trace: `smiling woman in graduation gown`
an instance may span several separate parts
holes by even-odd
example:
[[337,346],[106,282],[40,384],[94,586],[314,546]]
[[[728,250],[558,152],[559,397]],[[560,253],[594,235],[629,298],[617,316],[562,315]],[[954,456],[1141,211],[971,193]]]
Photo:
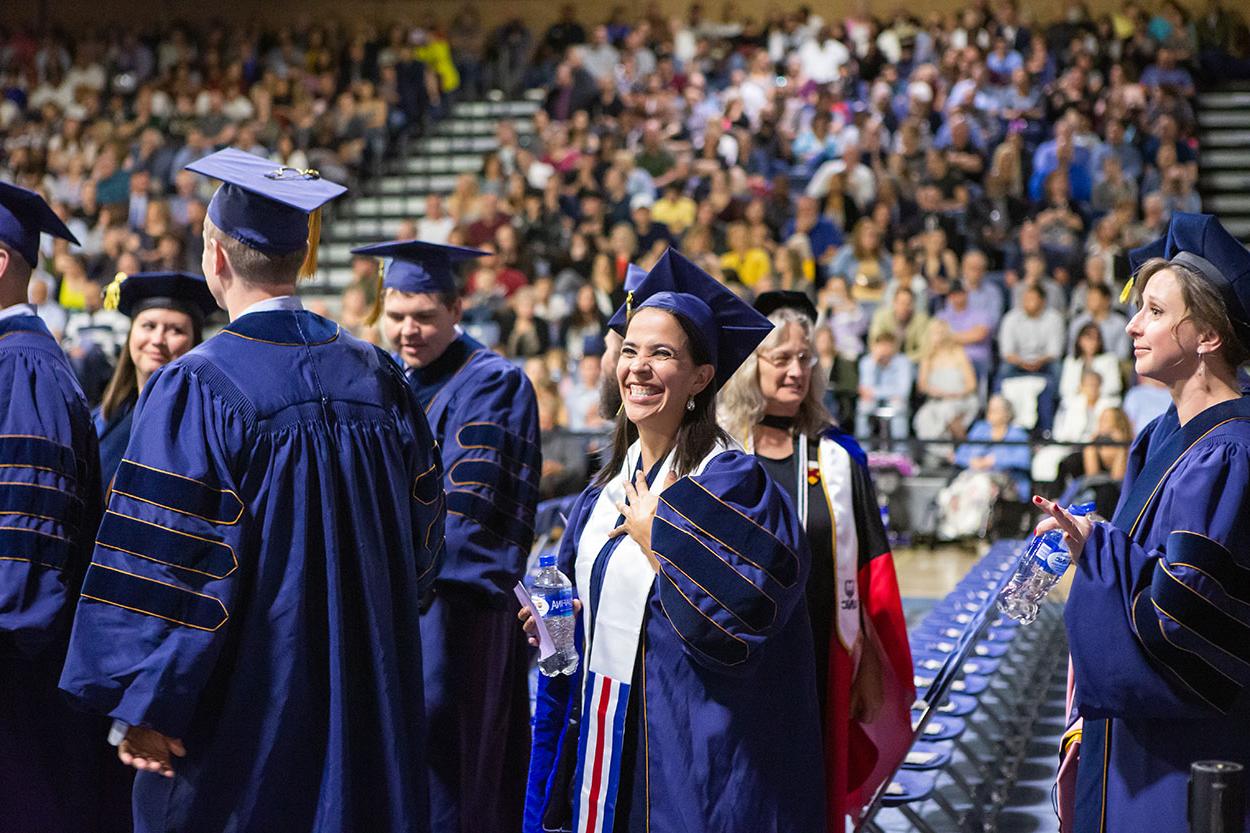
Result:
[[119,466],[130,436],[134,407],[142,389],[154,371],[189,351],[201,342],[205,317],[218,309],[203,277],[183,272],[151,272],[117,276],[105,293],[104,307],[117,310],[132,319],[130,333],[95,416],[95,423],[100,443],[102,485],[106,493]]
[[790,501],[752,456],[739,449],[714,425],[714,393],[772,326],[686,259],[669,249],[610,323],[625,339],[616,374],[626,401],[618,421],[614,460],[574,504],[560,552],[560,569],[571,578],[583,606],[577,642],[583,663],[572,677],[541,678],[526,815],[526,830],[643,831],[820,833],[826,827],[813,650],[803,593],[810,562],[804,534]]
[[[1134,254],[1139,311],[1129,324],[1138,375],[1163,381],[1172,391],[1174,407],[1148,425],[1134,441],[1119,507],[1110,523],[1075,519],[1049,501],[1034,499],[1053,516],[1041,527],[1067,530],[1078,563],[1065,614],[1074,674],[1074,724],[1065,736],[1060,800],[1063,830],[1090,833],[1187,830],[1187,779],[1191,762],[1215,758],[1250,766],[1250,420],[1250,399],[1241,395],[1234,370],[1250,355],[1250,255],[1212,216],[1175,214],[1166,238]],[[1062,776],[1078,757],[1075,783]]]

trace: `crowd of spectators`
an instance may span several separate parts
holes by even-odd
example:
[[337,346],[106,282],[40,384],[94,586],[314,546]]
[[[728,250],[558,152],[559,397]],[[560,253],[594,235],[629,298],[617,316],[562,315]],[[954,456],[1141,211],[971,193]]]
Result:
[[[388,139],[440,112],[457,93],[545,91],[530,131],[502,121],[478,174],[463,174],[449,196],[430,195],[422,219],[406,222],[398,236],[475,246],[491,253],[465,270],[464,324],[472,333],[525,366],[536,387],[547,433],[600,430],[598,336],[619,303],[628,264],[647,267],[671,244],[746,297],[771,289],[806,290],[819,308],[818,351],[831,409],[843,424],[880,441],[961,441],[1000,390],[1030,436],[1082,443],[1121,424],[1114,407],[1135,430],[1167,401],[1166,392],[1135,384],[1120,292],[1128,276],[1126,251],[1163,233],[1172,212],[1199,210],[1194,92],[1209,55],[1243,58],[1247,26],[1217,0],[1195,16],[1173,0],[1149,8],[1135,0],[1097,18],[1072,0],[1052,20],[1009,0],[978,0],[956,12],[824,17],[805,5],[755,20],[728,2],[715,21],[698,2],[674,16],[654,1],[639,14],[618,6],[605,21],[586,21],[570,6],[540,35],[519,19],[487,31],[469,6],[444,28],[171,29],[149,36],[123,31],[75,37],[0,33],[0,177],[44,190],[84,245],[51,247],[34,291],[51,317],[70,311],[64,329],[72,352],[93,327],[113,328],[92,294],[117,271],[196,265],[206,185],[179,169],[195,157],[229,144],[350,183],[386,153]],[[336,315],[364,336],[377,265],[360,258]]]

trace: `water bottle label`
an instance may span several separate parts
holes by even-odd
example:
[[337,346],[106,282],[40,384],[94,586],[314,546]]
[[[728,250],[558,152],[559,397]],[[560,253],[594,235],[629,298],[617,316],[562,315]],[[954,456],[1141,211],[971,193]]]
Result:
[[1071,562],[1071,556],[1067,551],[1063,550],[1049,552],[1046,557],[1043,563],[1046,570],[1052,574],[1061,575],[1066,571]]
[[563,588],[550,595],[539,595],[534,598],[536,608],[539,616],[546,618],[565,616],[571,616],[573,612],[573,593],[572,588]]

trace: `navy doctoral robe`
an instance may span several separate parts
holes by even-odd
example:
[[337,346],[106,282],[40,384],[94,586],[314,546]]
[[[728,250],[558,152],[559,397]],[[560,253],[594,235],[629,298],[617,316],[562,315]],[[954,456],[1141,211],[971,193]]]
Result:
[[4,796],[0,820],[2,833],[79,833],[114,828],[99,806],[112,751],[106,744],[107,721],[71,709],[56,687],[65,654],[71,616],[100,515],[99,458],[88,407],[68,361],[40,318],[33,315],[12,315],[0,320],[0,796]]
[[[637,443],[623,470],[603,488],[592,484],[575,502],[560,550],[559,568],[570,577],[584,606],[577,631],[581,663],[573,677],[540,678],[526,812],[526,833],[571,829],[588,833],[679,831],[686,833],[820,833],[825,830],[825,796],[812,634],[803,593],[811,564],[806,537],[789,499],[753,456],[734,450],[715,451],[696,471],[663,490],[652,531],[652,548],[661,566],[642,582],[636,651],[615,657],[634,669],[629,681],[611,680],[610,661],[598,666],[585,655],[587,625],[594,641],[616,642],[619,631],[601,622],[622,594],[611,578],[622,555],[642,556],[627,539],[603,537],[617,516],[610,508],[627,472],[637,471]],[[662,482],[667,461],[648,473],[649,482]],[[623,718],[617,696],[627,698],[627,715]]]
[[1121,500],[1113,521],[1096,523],[1079,561],[1065,613],[1075,678],[1074,708],[1084,721],[1075,797],[1077,833],[1128,833],[1187,830],[1187,779],[1191,762],[1210,759],[1232,761],[1250,767],[1250,615],[1250,397],[1213,406],[1179,427],[1174,407],[1145,428],[1132,445]]
[[506,833],[520,829],[530,742],[527,645],[516,621],[517,604],[511,588],[522,578],[532,540],[541,464],[537,408],[532,386],[520,369],[463,333],[431,365],[410,371],[411,382],[442,450],[447,498],[447,551],[431,606],[421,617],[430,754],[432,828],[450,833]]
[[309,311],[284,309],[244,314],[212,339],[152,374],[136,406],[131,441],[118,471],[79,602],[61,687],[84,705],[128,724],[146,726],[184,741],[188,755],[176,760],[173,780],[142,772],[135,778],[134,803],[137,833],[249,831],[423,833],[429,829],[418,607],[442,557],[444,508],[440,462],[428,426],[402,375],[386,355]]
[[94,415],[94,423],[99,439],[102,489],[106,499],[108,490],[119,468],[130,438],[136,395],[121,405],[107,422],[99,411]]

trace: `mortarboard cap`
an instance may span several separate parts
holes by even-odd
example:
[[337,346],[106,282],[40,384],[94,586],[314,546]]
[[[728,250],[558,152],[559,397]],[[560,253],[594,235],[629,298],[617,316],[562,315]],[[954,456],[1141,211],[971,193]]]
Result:
[[166,271],[130,274],[119,273],[112,283],[106,288],[104,306],[109,309],[114,309],[131,318],[146,309],[157,308],[173,309],[184,312],[200,323],[219,308],[209,289],[206,281],[202,276],[185,272]]
[[0,241],[18,251],[32,269],[37,268],[40,234],[45,232],[79,245],[79,242],[43,198],[36,192],[0,181]]
[[208,217],[219,230],[249,247],[271,256],[290,254],[307,247],[308,253],[299,273],[302,278],[315,273],[320,230],[320,208],[347,191],[344,186],[321,178],[317,171],[279,166],[267,159],[234,149],[225,149],[188,164],[185,169],[223,181],[207,208]]
[[773,324],[713,278],[671,247],[664,254],[636,288],[628,293],[626,305],[616,311],[608,325],[624,336],[630,317],[640,309],[653,308],[665,310],[687,322],[716,371],[715,383],[718,390],[729,379],[745,359],[773,329]]
[[630,262],[627,266],[626,274],[624,279],[623,286],[626,292],[633,292],[647,275],[647,273],[645,269]]
[[800,291],[782,290],[761,293],[755,300],[754,307],[761,315],[769,316],[778,309],[793,309],[808,317],[814,324],[817,319],[818,313],[816,307],[806,293]]
[[407,293],[433,294],[454,293],[457,289],[453,267],[460,261],[486,256],[489,252],[463,247],[430,243],[418,240],[408,240],[363,246],[350,250],[354,254],[385,259],[379,268],[379,283],[374,308],[366,322],[372,325],[380,315],[383,290],[388,288]]
[[606,351],[606,341],[603,335],[592,335],[584,337],[582,345],[582,352],[583,356],[602,357]]
[[[1195,271],[1212,284],[1222,298],[1235,332],[1244,346],[1250,348],[1250,251],[1226,230],[1214,215],[1177,212],[1172,215],[1166,236],[1129,253],[1130,266],[1134,275],[1146,261],[1155,258],[1164,258]],[[1130,297],[1134,281],[1130,278],[1121,296],[1122,304]]]

